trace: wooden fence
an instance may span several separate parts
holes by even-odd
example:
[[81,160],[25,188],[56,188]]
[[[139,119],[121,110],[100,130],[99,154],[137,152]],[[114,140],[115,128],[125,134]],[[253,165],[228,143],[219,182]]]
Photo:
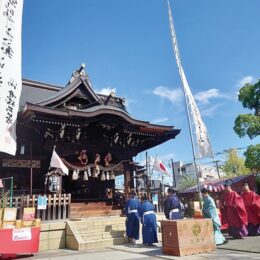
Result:
[[[23,212],[23,208],[28,207],[35,207],[36,209],[36,218],[40,218],[42,221],[55,220],[67,219],[71,217],[70,216],[71,194],[50,194],[45,196],[47,196],[47,206],[45,210],[41,210],[37,209],[37,204],[38,196],[40,195],[25,195],[17,196],[13,197],[13,201],[12,206],[16,208],[17,208],[17,218],[22,219]],[[7,205],[10,206],[10,200]]]

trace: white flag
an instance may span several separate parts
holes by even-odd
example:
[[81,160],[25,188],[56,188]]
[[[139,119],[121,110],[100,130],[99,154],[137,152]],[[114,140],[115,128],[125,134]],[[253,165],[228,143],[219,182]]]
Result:
[[0,136],[0,151],[13,155],[16,153],[16,122],[22,85],[21,74],[21,38],[22,18],[23,0],[0,0],[0,123],[1,127]]
[[169,176],[171,176],[169,171],[166,167],[162,162],[163,161],[159,160],[156,156],[154,163],[153,168],[155,171],[158,171],[165,174]]
[[196,103],[194,98],[189,87],[184,71],[181,64],[180,56],[178,48],[177,40],[175,31],[173,21],[170,5],[168,0],[168,12],[169,16],[170,28],[172,38],[172,42],[174,51],[179,72],[187,102],[190,109],[191,115],[193,120],[198,148],[197,152],[199,158],[206,157],[213,157],[213,154],[211,146],[206,127],[203,121]]
[[63,162],[56,152],[55,149],[53,149],[53,153],[51,158],[50,167],[59,168],[63,171],[62,172],[68,175],[69,174],[69,170],[68,169]]

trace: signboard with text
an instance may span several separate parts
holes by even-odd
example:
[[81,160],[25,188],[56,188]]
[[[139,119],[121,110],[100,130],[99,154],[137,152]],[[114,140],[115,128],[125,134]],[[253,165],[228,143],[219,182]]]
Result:
[[12,241],[19,241],[30,240],[32,239],[32,235],[31,228],[21,228],[19,229],[13,229],[12,234]]

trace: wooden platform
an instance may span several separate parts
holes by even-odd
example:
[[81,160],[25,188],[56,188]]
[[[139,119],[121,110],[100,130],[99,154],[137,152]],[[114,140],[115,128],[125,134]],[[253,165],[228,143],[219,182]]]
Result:
[[70,208],[70,218],[82,218],[94,216],[120,216],[122,213],[122,209],[121,209],[117,206],[111,205],[111,203],[107,202],[72,202]]

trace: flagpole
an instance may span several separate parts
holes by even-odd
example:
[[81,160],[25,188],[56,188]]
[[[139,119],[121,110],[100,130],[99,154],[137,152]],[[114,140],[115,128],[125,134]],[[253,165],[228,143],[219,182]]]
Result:
[[185,103],[186,111],[188,122],[189,128],[189,132],[192,148],[193,160],[195,168],[196,177],[197,181],[197,187],[200,200],[202,200],[202,196],[200,186],[199,177],[198,173],[196,157],[195,152],[194,138],[193,138],[191,122],[190,115],[188,108],[187,100],[187,96],[184,90],[184,86],[183,89],[183,90],[185,98]]
[[176,179],[174,170],[174,166],[173,159],[171,159],[171,165],[173,177],[174,185],[175,189],[177,186]]
[[[202,195],[201,195],[199,179],[197,165],[195,153],[195,149],[194,138],[193,138],[191,122],[189,110],[188,106],[187,95],[184,85],[183,70],[181,70],[182,67],[179,52],[177,52],[175,53],[175,48],[178,49],[177,37],[174,42],[174,39],[172,42],[173,46],[173,50],[175,54],[177,57],[178,55],[177,63],[179,72],[180,80],[181,78],[182,87],[184,95],[186,115],[188,120],[189,132],[192,149],[193,159],[194,164],[195,168],[196,177],[197,181],[197,187],[200,200],[202,200]],[[170,27],[174,34],[176,35],[173,24],[173,20],[171,12],[170,4],[169,0],[167,0],[168,7],[169,13],[169,19]]]

